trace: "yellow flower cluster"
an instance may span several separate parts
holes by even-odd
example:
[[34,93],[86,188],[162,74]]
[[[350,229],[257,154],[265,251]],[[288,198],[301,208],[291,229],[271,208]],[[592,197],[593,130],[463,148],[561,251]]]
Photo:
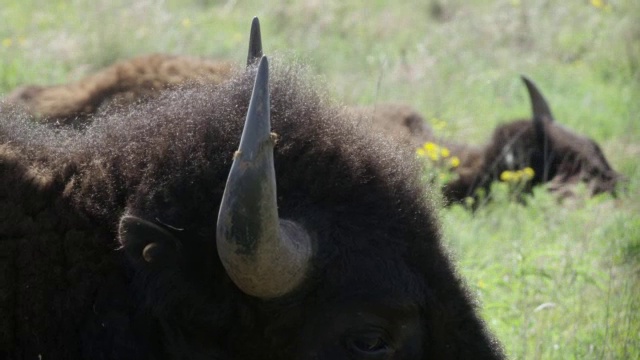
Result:
[[460,164],[460,159],[456,156],[452,156],[449,149],[432,142],[426,142],[424,145],[416,150],[417,156],[423,158],[427,158],[434,162],[446,162],[449,168],[457,168]]
[[535,174],[534,170],[530,167],[525,167],[524,169],[513,171],[508,170],[504,171],[500,174],[500,180],[504,182],[513,183],[525,182],[529,181],[533,178]]

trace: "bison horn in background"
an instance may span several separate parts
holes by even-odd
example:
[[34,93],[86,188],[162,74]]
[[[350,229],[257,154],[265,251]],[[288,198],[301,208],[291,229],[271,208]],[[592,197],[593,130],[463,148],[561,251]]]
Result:
[[220,258],[228,274],[237,286],[246,294],[265,299],[274,298],[288,294],[302,283],[310,266],[312,249],[310,237],[301,226],[293,222],[279,219],[276,201],[276,185],[273,155],[274,138],[270,131],[270,103],[268,77],[268,62],[265,56],[260,61],[239,148],[236,153],[225,188],[217,222],[217,247]]
[[261,36],[260,25],[258,17],[254,17],[252,21],[250,33],[249,45],[247,61],[247,66],[250,66],[254,64],[259,61],[263,54]]
[[546,100],[535,84],[530,79],[523,75],[520,76],[527,88],[529,95],[531,103],[534,121],[546,119],[550,121],[554,121],[554,117]]
[[527,88],[529,95],[532,108],[532,115],[536,135],[536,139],[543,155],[543,165],[541,177],[544,182],[548,181],[549,177],[552,155],[547,132],[545,122],[554,122],[555,120],[548,104],[546,100],[533,81],[521,74],[521,77]]

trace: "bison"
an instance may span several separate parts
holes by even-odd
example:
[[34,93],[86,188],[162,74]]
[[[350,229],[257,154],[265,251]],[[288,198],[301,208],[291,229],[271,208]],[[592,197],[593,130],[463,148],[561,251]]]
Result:
[[504,354],[476,313],[476,306],[443,247],[436,213],[419,179],[420,167],[402,148],[372,133],[330,101],[298,65],[273,63],[264,58],[219,85],[203,84],[168,90],[146,102],[100,114],[83,131],[61,128],[54,131],[20,113],[0,115],[0,356],[10,359],[447,359],[502,359]]
[[76,125],[84,126],[95,113],[110,106],[122,106],[135,102],[145,101],[157,95],[163,90],[185,84],[202,82],[218,84],[230,77],[234,69],[230,62],[219,60],[210,60],[196,57],[162,54],[151,54],[120,61],[97,72],[72,83],[51,86],[25,85],[14,90],[7,97],[6,102],[19,106],[40,121],[60,125]]
[[531,100],[533,115],[531,119],[516,120],[499,126],[494,130],[492,138],[486,145],[474,146],[465,143],[440,139],[435,135],[422,116],[410,106],[397,104],[380,104],[368,107],[347,107],[348,111],[359,115],[371,122],[372,128],[384,134],[395,141],[411,148],[416,148],[427,142],[435,143],[448,149],[459,161],[459,165],[450,170],[456,174],[456,179],[446,184],[443,190],[445,198],[451,203],[460,202],[468,197],[477,195],[477,190],[483,189],[487,194],[492,183],[500,179],[500,175],[505,171],[513,171],[529,167],[534,175],[522,190],[529,191],[534,186],[540,184],[548,184],[549,189],[563,198],[572,195],[575,185],[580,182],[586,183],[590,195],[607,192],[615,195],[617,184],[625,178],[612,168],[596,142],[561,126],[555,121],[547,102],[533,81],[523,76],[522,79],[526,86]]
[[571,195],[573,186],[580,182],[586,183],[590,195],[606,192],[616,195],[616,186],[624,177],[612,168],[598,145],[594,140],[575,133],[559,124],[555,119],[546,100],[534,82],[522,75],[530,98],[533,114],[531,119],[518,120],[498,126],[494,131],[490,141],[481,152],[481,161],[464,173],[460,173],[458,179],[445,185],[444,192],[446,199],[455,202],[475,194],[478,189],[490,190],[491,183],[499,179],[503,171],[511,171],[528,167],[533,170],[533,177],[526,185],[525,191],[530,190],[532,186],[548,183],[550,191],[558,193],[561,198]]
[[[72,83],[49,86],[31,85],[24,85],[12,91],[5,100],[8,107],[19,108],[40,122],[61,126],[83,127],[90,123],[96,113],[110,111],[116,107],[125,107],[131,104],[147,101],[157,96],[168,89],[206,83],[216,85],[230,78],[235,70],[233,64],[227,61],[158,53],[120,61]],[[262,54],[259,26],[253,26],[250,36],[250,45],[247,66],[256,62]]]

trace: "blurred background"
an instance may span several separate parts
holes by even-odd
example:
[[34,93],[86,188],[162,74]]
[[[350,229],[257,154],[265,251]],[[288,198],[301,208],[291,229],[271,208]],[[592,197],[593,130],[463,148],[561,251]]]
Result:
[[338,104],[407,103],[419,110],[440,136],[473,144],[484,144],[497,124],[531,115],[528,95],[518,76],[525,73],[540,86],[560,123],[599,142],[613,167],[629,178],[628,189],[617,198],[607,195],[579,198],[562,204],[543,190],[535,191],[526,206],[500,197],[500,183],[495,200],[473,213],[457,205],[441,210],[447,246],[482,309],[482,314],[512,359],[640,359],[640,183],[640,3],[636,0],[547,0],[533,1],[511,0],[340,1],[92,0],[0,0],[0,97],[22,84],[55,84],[74,81],[120,59],[148,53],[170,53],[229,60],[245,64],[250,18],[260,16],[265,54],[304,61]]

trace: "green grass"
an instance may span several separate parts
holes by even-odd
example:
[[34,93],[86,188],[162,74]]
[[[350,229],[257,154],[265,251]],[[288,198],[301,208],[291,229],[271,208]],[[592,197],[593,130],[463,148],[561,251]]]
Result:
[[613,166],[630,178],[627,192],[617,199],[607,196],[559,204],[541,188],[526,207],[506,200],[506,189],[496,186],[496,200],[472,214],[459,207],[441,210],[447,243],[472,291],[476,293],[485,318],[513,359],[640,359],[640,267],[640,162],[640,4],[634,0],[607,1],[608,8],[597,8],[591,1],[443,0],[404,2],[351,0],[333,1],[265,2],[260,1],[168,0],[163,2],[119,0],[0,0],[0,95],[23,83],[50,84],[71,81],[120,58],[153,52],[164,52],[224,58],[243,63],[246,55],[248,28],[251,16],[260,15],[265,53],[304,58],[338,100],[347,104],[400,101],[412,104],[427,117],[447,121],[443,135],[478,144],[484,143],[497,123],[529,115],[529,104],[519,74],[527,74],[539,84],[560,123],[599,141]]

